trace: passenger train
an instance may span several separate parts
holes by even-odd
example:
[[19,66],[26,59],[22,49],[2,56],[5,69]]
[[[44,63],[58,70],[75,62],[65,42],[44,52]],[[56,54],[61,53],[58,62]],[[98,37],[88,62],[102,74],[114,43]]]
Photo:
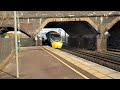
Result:
[[51,32],[46,33],[46,37],[47,39],[43,41],[54,48],[62,48],[63,42],[62,44],[62,39],[59,33],[58,33],[54,31],[49,31]]

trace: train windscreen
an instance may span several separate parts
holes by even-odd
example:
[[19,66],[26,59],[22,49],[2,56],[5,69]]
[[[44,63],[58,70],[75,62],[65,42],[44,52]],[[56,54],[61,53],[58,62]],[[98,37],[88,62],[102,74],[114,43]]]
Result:
[[61,36],[58,34],[51,34],[51,39],[57,42],[61,40]]

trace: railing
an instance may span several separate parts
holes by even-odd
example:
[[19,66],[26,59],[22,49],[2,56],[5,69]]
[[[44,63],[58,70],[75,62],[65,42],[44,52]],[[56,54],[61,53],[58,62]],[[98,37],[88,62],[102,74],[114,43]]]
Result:
[[14,39],[8,38],[0,38],[0,62],[5,59],[11,54],[14,49],[15,51],[15,48]]

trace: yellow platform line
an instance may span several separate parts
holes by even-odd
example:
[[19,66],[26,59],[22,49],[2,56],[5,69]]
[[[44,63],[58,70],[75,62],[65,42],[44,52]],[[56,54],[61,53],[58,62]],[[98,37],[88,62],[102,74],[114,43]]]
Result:
[[81,73],[67,64],[61,60],[51,53],[46,50],[42,47],[41,48],[49,54],[51,55],[62,63],[75,72],[86,79],[91,79],[89,78],[85,75]]

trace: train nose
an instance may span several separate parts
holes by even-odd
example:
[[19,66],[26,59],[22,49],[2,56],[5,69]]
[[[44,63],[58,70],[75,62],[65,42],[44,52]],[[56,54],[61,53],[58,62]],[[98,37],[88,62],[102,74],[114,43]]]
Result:
[[54,42],[53,44],[52,42],[52,47],[55,48],[62,48],[62,43],[58,42]]

